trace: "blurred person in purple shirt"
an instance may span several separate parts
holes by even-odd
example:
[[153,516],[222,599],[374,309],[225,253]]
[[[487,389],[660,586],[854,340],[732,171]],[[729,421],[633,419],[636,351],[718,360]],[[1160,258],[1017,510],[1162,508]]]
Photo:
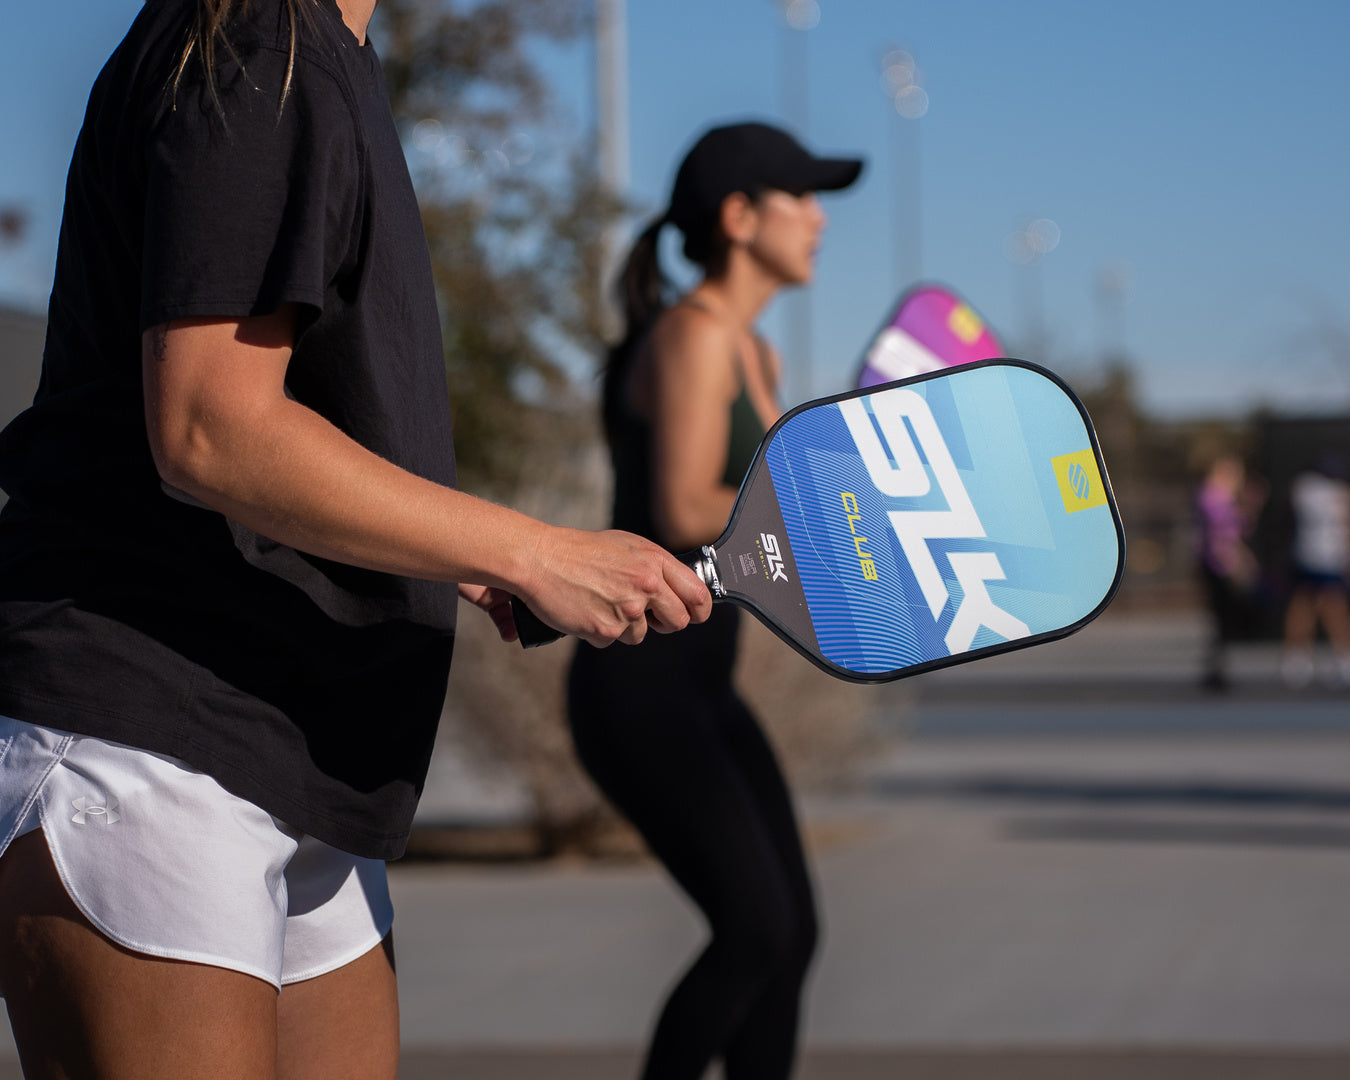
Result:
[[1250,533],[1260,495],[1248,481],[1245,466],[1239,458],[1231,454],[1223,454],[1214,459],[1195,497],[1198,522],[1198,562],[1213,626],[1203,665],[1202,683],[1207,689],[1220,690],[1227,688],[1226,647],[1235,636],[1246,600],[1259,576],[1259,563],[1245,540]]

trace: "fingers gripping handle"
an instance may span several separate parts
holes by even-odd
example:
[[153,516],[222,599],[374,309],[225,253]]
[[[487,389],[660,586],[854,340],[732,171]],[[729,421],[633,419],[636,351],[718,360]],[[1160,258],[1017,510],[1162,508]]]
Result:
[[512,613],[520,643],[524,648],[532,648],[551,643],[565,636],[562,632],[555,629],[536,616],[518,597],[512,597],[511,602]]
[[[517,597],[511,597],[511,609],[521,647],[531,648],[551,643],[566,636],[540,619]],[[717,557],[714,547],[704,546],[697,552],[681,556],[681,560],[691,567],[709,589],[715,599],[723,599],[726,595],[716,569]]]

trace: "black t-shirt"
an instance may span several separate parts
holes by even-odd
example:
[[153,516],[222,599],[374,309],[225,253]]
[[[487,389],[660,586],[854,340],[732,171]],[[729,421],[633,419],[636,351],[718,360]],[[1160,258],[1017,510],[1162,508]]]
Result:
[[233,50],[217,47],[219,110],[194,58],[173,97],[166,92],[194,5],[190,0],[149,0],[93,88],[69,173],[42,377],[34,404],[0,435],[0,483],[11,497],[0,515],[0,713],[180,757],[297,828],[345,849],[380,858],[400,855],[423,780],[445,692],[454,628],[455,586],[370,572],[285,548],[165,489],[152,462],[145,428],[141,370],[141,331],[176,317],[265,315],[287,301],[299,305],[299,336],[287,374],[287,392],[366,447],[415,474],[453,486],[454,462],[439,326],[425,237],[376,55],[345,28],[334,0],[301,5],[293,72],[282,105],[292,28],[281,0],[256,0],[230,32]]

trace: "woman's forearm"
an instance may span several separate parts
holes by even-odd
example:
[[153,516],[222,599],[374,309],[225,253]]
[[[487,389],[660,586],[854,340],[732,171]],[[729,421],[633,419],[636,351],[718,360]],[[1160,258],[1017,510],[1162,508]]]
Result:
[[187,472],[177,472],[167,479],[203,503],[274,541],[334,560],[400,575],[494,586],[521,597],[551,625],[595,644],[639,640],[648,626],[668,631],[705,618],[711,602],[695,575],[654,543],[620,532],[593,533],[551,526],[512,510],[413,476],[361,447],[304,406],[287,401],[279,414],[247,434],[224,437]]
[[711,601],[697,576],[652,542],[624,533],[591,533],[557,527],[416,476],[368,451],[311,409],[285,396],[283,389],[288,337],[284,321],[263,320],[245,325],[211,324],[149,332],[145,353],[147,432],[163,480],[243,525],[282,544],[342,562],[399,575],[493,586],[520,596],[549,624],[596,644],[640,640],[648,625],[670,630],[706,616]]
[[507,588],[522,584],[531,551],[539,545],[549,527],[526,516],[413,475],[365,449],[306,406],[283,398],[245,424],[222,422],[201,424],[185,440],[191,448],[160,456],[160,470],[166,482],[243,525],[282,544],[337,561],[399,575],[447,581],[469,580]]
[[737,490],[724,484],[680,491],[666,491],[659,483],[653,509],[655,523],[668,547],[677,551],[691,550],[715,540],[722,534],[734,507]]

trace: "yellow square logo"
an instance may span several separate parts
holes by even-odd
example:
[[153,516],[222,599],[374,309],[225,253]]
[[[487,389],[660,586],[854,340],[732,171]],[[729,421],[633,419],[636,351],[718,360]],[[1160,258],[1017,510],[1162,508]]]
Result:
[[1099,471],[1093,450],[1088,449],[1056,457],[1051,460],[1066,512],[1073,513],[1107,504],[1106,490]]
[[959,304],[950,311],[948,319],[948,327],[952,332],[963,344],[970,345],[974,343],[984,331],[984,326],[978,315],[967,304]]

